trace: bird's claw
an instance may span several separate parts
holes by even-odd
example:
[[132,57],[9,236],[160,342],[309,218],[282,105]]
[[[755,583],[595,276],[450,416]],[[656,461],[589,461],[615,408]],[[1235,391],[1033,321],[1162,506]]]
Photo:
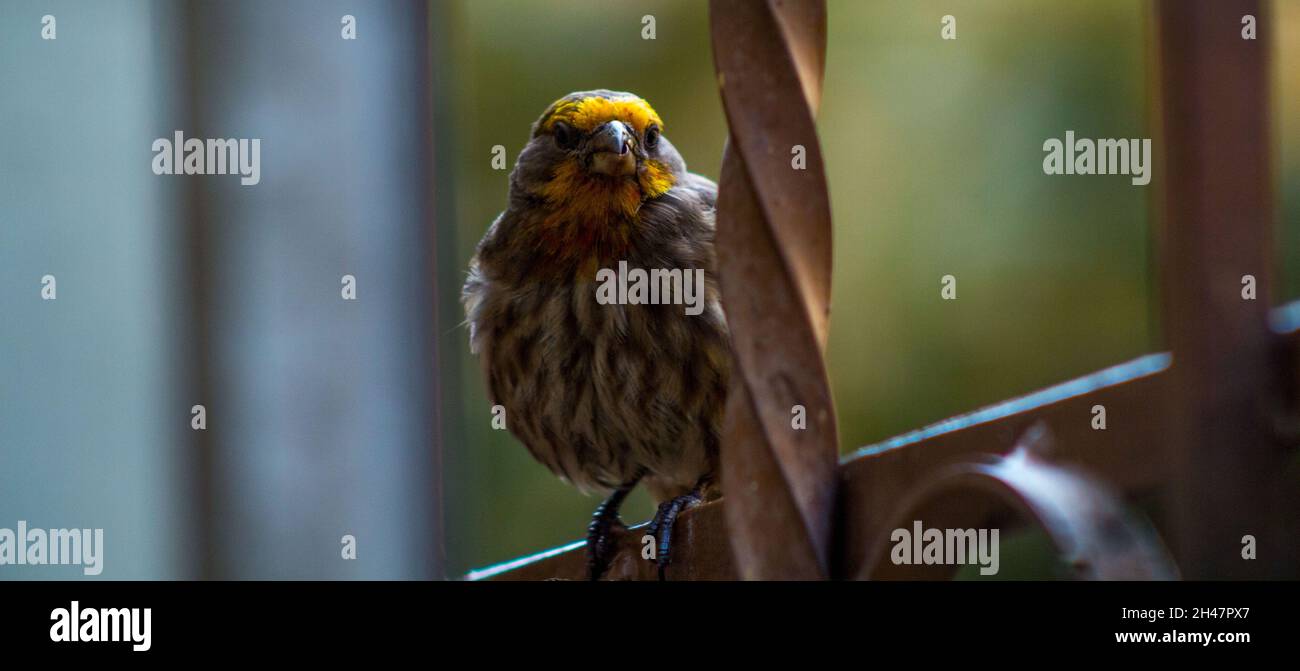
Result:
[[671,545],[673,528],[677,518],[682,511],[703,500],[699,489],[668,500],[660,504],[654,517],[647,528],[647,533],[655,537],[657,544],[655,559],[658,571],[658,579],[662,581],[666,580],[666,569],[670,562]]
[[593,581],[597,580],[605,573],[616,551],[616,540],[619,534],[626,529],[618,514],[619,509],[630,488],[615,490],[596,510],[588,527],[586,541],[588,578]]
[[623,531],[625,527],[616,513],[605,517],[595,516],[588,527],[586,542],[587,546],[587,566],[589,580],[598,580],[607,570],[615,552],[617,535]]

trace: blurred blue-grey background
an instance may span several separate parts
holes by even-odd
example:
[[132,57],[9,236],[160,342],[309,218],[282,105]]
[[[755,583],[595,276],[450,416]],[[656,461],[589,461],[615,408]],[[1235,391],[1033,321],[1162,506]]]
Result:
[[[448,576],[577,538],[596,503],[552,478],[508,433],[495,431],[476,363],[468,353],[457,292],[474,245],[504,203],[507,174],[490,166],[494,144],[515,156],[539,112],[568,91],[601,87],[635,91],[653,103],[692,170],[716,179],[726,133],[707,38],[707,3],[700,0],[545,0],[121,2],[0,1],[0,525],[105,528],[105,578],[423,578]],[[1152,137],[1153,71],[1148,0],[1049,3],[1036,0],[831,0],[826,79],[820,122],[835,220],[835,281],[829,363],[845,450],[1159,349],[1149,211],[1161,176],[1142,189],[1119,177],[1063,178],[1042,175],[1042,142],[1071,130],[1085,137]],[[1273,40],[1275,146],[1278,210],[1276,304],[1300,295],[1300,1],[1274,0],[1260,24]],[[154,176],[150,143],[179,129],[189,137],[262,138],[262,184],[242,187],[235,176]],[[0,578],[79,578],[77,567],[0,567]],[[959,301],[939,303],[939,277],[959,277]],[[957,16],[958,40],[939,40],[940,16]],[[650,502],[638,493],[625,512],[630,519],[649,516]],[[193,404],[206,405],[208,429],[190,430]],[[340,277],[357,277],[357,301],[340,298]],[[42,301],[40,278],[57,277],[58,300]],[[57,17],[57,40],[41,40],[41,16]],[[357,537],[357,560],[340,558],[341,536]],[[356,17],[357,40],[340,39],[343,15]],[[642,16],[656,16],[656,40],[641,40]]]

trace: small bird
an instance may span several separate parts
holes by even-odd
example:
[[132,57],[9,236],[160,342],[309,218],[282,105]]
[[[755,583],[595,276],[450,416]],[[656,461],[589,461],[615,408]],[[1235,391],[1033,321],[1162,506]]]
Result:
[[[491,402],[504,406],[507,426],[541,464],[583,492],[610,492],[587,526],[587,560],[591,580],[601,577],[613,556],[613,535],[624,528],[617,511],[629,492],[640,482],[660,505],[647,530],[657,540],[655,557],[661,580],[670,558],[672,525],[683,508],[721,495],[717,483],[720,431],[732,360],[728,332],[716,282],[714,240],[716,184],[687,170],[683,158],[663,134],[663,122],[646,100],[626,92],[595,90],[569,94],[551,104],[532,126],[531,135],[509,177],[508,203],[479,243],[462,293],[473,352],[480,357]],[[599,274],[621,267],[703,274],[703,310],[691,315],[681,304],[598,300]]]

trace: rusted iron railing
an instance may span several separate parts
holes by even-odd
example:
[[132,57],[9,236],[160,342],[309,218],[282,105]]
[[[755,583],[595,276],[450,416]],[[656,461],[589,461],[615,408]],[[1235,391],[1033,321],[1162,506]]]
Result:
[[[838,446],[834,408],[823,358],[828,332],[832,250],[829,196],[814,117],[820,98],[826,37],[825,2],[764,3],[741,0],[713,0],[709,11],[718,82],[731,134],[719,180],[717,238],[719,280],[738,369],[728,397],[722,452],[722,485],[728,499],[726,521],[739,575],[748,578],[816,579],[830,577],[829,557]],[[794,170],[792,154],[802,151],[807,164]],[[806,426],[791,421],[802,411]]]
[[[1271,209],[1266,26],[1255,41],[1239,39],[1237,28],[1243,15],[1263,16],[1258,0],[1159,0],[1154,5],[1160,91],[1153,120],[1158,136],[1159,223],[1165,334],[1169,349],[858,450],[835,465],[836,430],[823,360],[830,278],[830,221],[825,176],[812,122],[821,86],[826,22],[824,2],[712,0],[711,24],[719,83],[731,130],[719,192],[719,271],[740,370],[729,403],[723,455],[724,500],[689,511],[679,519],[673,579],[943,578],[952,575],[953,566],[895,565],[885,560],[891,530],[918,519],[928,528],[973,528],[1017,518],[1043,528],[1076,577],[1099,579],[1300,576],[1300,501],[1293,464],[1300,439],[1300,303],[1269,312]],[[583,544],[574,544],[471,574],[472,579],[584,578]],[[608,578],[654,579],[654,563],[641,560],[635,534],[626,534]],[[1125,500],[1153,497],[1165,504],[1156,531],[1128,511]],[[1089,422],[1097,404],[1124,419],[1099,432]],[[1260,560],[1244,560],[1239,553],[1246,534],[1259,537]],[[794,144],[806,148],[807,171],[791,171],[789,160]],[[807,410],[806,432],[790,427],[793,405]],[[1259,293],[1252,301],[1240,294],[1244,275],[1254,276]]]

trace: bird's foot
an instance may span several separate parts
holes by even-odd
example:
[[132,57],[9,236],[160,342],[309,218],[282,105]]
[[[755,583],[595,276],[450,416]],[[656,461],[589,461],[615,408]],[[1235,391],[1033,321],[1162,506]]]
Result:
[[682,511],[702,501],[701,490],[698,488],[688,493],[668,500],[660,504],[654,517],[647,528],[647,533],[655,537],[657,544],[655,559],[658,569],[658,579],[663,582],[666,578],[665,571],[671,560],[670,556],[673,528],[677,518]]
[[619,516],[619,508],[630,491],[631,485],[614,491],[596,510],[588,527],[587,538],[587,564],[589,579],[593,581],[598,580],[607,569],[616,551],[616,536],[626,529]]

